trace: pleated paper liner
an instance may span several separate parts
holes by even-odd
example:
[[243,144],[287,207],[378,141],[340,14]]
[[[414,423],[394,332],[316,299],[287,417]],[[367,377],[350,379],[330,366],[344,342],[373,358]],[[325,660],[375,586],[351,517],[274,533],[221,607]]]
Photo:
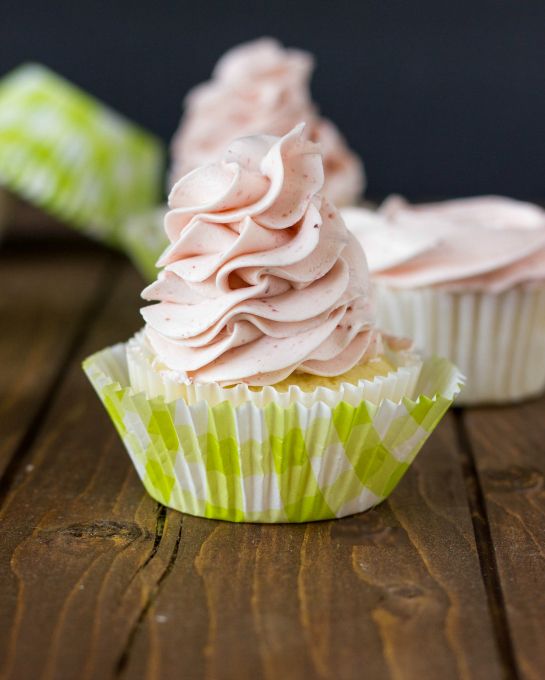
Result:
[[126,343],[129,380],[133,389],[138,392],[143,391],[149,399],[162,395],[167,402],[182,398],[189,406],[205,400],[209,405],[215,405],[227,400],[236,406],[249,401],[261,408],[272,402],[285,409],[295,402],[310,408],[316,401],[321,401],[331,407],[336,406],[341,400],[356,406],[363,400],[378,404],[385,399],[400,401],[403,397],[413,395],[422,367],[422,360],[419,355],[409,352],[395,352],[385,346],[385,357],[396,370],[385,375],[377,375],[371,380],[361,379],[356,383],[344,382],[334,389],[324,386],[320,386],[307,392],[296,384],[290,385],[288,389],[281,391],[275,386],[266,386],[256,391],[244,384],[224,388],[216,383],[181,383],[173,378],[168,369],[159,371],[155,365],[153,353],[145,339],[144,332],[140,331]]
[[386,399],[377,404],[364,400],[354,405],[343,399],[333,406],[318,400],[308,406],[295,401],[285,407],[273,401],[259,407],[254,401],[208,403],[203,400],[190,404],[181,399],[168,401],[162,396],[150,398],[130,386],[125,344],[120,344],[93,355],[84,362],[84,368],[120,435],[146,489],[157,501],[180,511],[204,517],[242,522],[299,522],[330,519],[364,511],[385,499],[393,490],[426,440],[451,404],[463,380],[458,370],[445,359],[431,359],[424,362],[413,394],[396,402]]
[[408,290],[395,290],[376,284],[378,324],[385,330],[394,334],[402,334],[413,338],[416,346],[425,353],[445,356],[455,363],[467,377],[467,383],[457,402],[465,405],[515,402],[538,395],[545,390],[545,286],[518,286],[501,293],[465,292],[451,292],[432,288]]
[[120,234],[128,217],[149,210],[158,203],[162,190],[163,146],[160,141],[46,68],[32,64],[19,67],[0,81],[0,185],[10,190],[19,197],[58,219],[112,245],[120,246]]

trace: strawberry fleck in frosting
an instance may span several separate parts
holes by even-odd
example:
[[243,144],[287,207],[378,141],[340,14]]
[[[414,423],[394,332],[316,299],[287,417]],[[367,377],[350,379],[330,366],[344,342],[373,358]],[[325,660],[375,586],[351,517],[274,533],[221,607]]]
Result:
[[496,196],[487,196],[416,205],[411,205],[400,197],[392,196],[374,213],[364,209],[352,208],[342,211],[348,227],[365,249],[371,274],[376,282],[400,289],[411,289],[426,286],[435,286],[451,290],[480,290],[495,293],[501,292],[517,284],[530,284],[545,280],[545,211],[536,205]]
[[184,381],[215,382],[225,386],[241,382],[257,386],[275,384],[296,371],[325,376],[339,376],[361,362],[375,357],[381,349],[381,337],[374,327],[365,256],[355,237],[349,233],[335,206],[319,193],[323,184],[323,165],[319,147],[306,138],[301,124],[281,138],[261,135],[234,140],[220,162],[196,169],[178,181],[171,191],[165,225],[170,244],[157,264],[163,268],[156,281],[144,290],[143,297],[159,303],[142,308],[147,337],[160,363]]
[[231,49],[217,63],[211,80],[196,87],[188,95],[185,102],[185,114],[173,140],[171,149],[173,162],[171,173],[172,183],[195,167],[214,162],[226,149],[231,140],[238,137],[263,133],[278,135],[285,134],[300,122],[307,122],[306,135],[321,146],[325,175],[324,193],[337,205],[355,203],[364,190],[364,175],[362,163],[349,148],[338,130],[331,121],[321,118],[311,98],[309,83],[314,65],[312,56],[304,51],[285,48],[274,39],[262,38]]

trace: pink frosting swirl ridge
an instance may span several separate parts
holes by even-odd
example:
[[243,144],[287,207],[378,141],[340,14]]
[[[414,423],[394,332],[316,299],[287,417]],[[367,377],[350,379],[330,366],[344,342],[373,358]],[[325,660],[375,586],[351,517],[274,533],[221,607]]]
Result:
[[306,133],[309,138],[321,145],[325,174],[324,192],[336,204],[349,204],[356,201],[364,190],[364,175],[362,162],[349,148],[337,128],[329,121],[320,117],[311,97],[309,84],[314,66],[312,55],[304,51],[285,48],[272,38],[262,38],[231,49],[218,62],[209,81],[199,85],[189,92],[185,101],[185,114],[171,144],[172,161],[171,176],[172,183],[196,167],[213,162],[224,153],[231,140],[238,137],[265,133],[275,135],[284,135],[300,122],[307,122]]
[[159,303],[142,308],[147,338],[162,365],[177,374],[180,380],[207,382],[229,385],[241,382],[255,386],[275,384],[296,370],[324,376],[341,375],[363,359],[372,358],[380,350],[381,336],[374,328],[365,255],[354,237],[348,231],[335,206],[319,193],[323,183],[323,166],[319,148],[304,136],[304,126],[300,124],[282,138],[262,135],[235,140],[219,162],[196,169],[178,181],[171,191],[165,225],[170,244],[157,263],[163,268],[156,281],[144,290],[143,297]]
[[356,236],[365,250],[374,280],[395,288],[416,288],[426,286],[437,286],[452,290],[481,290],[489,292],[501,292],[517,284],[533,284],[545,281],[545,211],[536,205],[498,196],[486,196],[415,205],[411,205],[397,195],[386,200],[376,213],[360,208],[348,208],[342,213],[348,227]]

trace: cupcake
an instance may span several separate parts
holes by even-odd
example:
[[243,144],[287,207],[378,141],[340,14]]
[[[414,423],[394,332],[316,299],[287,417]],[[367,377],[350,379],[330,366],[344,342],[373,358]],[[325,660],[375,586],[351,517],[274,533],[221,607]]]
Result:
[[171,184],[196,167],[216,161],[234,138],[263,132],[275,135],[284,135],[300,122],[307,122],[306,135],[321,146],[325,176],[324,192],[336,205],[356,203],[364,190],[364,175],[362,162],[348,147],[341,134],[331,121],[322,118],[312,100],[309,83],[314,66],[313,58],[309,53],[294,49],[287,49],[271,38],[262,38],[233,48],[220,59],[213,72],[211,80],[196,87],[186,96],[185,113],[171,146],[172,159]]
[[490,196],[455,200],[429,204],[411,205],[399,197],[391,197],[375,213],[361,209],[343,210],[344,221],[365,249],[377,297],[378,321],[386,331],[410,335],[425,353],[448,356],[468,377],[459,404],[500,403],[521,400],[541,393],[545,386],[545,211],[534,205],[506,198]]
[[375,325],[364,253],[329,199],[322,196],[323,162],[319,147],[308,139],[301,124],[281,138],[262,135],[234,140],[220,161],[192,171],[177,182],[170,195],[165,227],[170,244],[159,261],[162,271],[142,296],[153,304],[142,308],[145,326],[132,340],[94,355],[83,366],[113,420],[149,493],[161,503],[194,515],[236,521],[291,522],[327,519],[362,511],[380,502],[391,492],[457,393],[461,374],[445,359],[422,361],[406,341],[382,335]]

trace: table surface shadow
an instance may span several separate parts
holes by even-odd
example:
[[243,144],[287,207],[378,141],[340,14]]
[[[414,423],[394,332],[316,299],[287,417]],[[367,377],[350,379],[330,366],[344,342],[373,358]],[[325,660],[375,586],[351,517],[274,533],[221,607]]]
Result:
[[116,433],[81,370],[81,360],[94,351],[127,338],[141,325],[139,293],[145,283],[124,257],[77,237],[48,239],[46,232],[15,237],[11,232],[0,248],[0,647],[1,680],[125,679],[328,680],[542,679],[545,673],[545,397],[517,406],[450,411],[389,500],[367,513],[335,521],[293,525],[251,525],[205,520],[166,509],[146,495]]

